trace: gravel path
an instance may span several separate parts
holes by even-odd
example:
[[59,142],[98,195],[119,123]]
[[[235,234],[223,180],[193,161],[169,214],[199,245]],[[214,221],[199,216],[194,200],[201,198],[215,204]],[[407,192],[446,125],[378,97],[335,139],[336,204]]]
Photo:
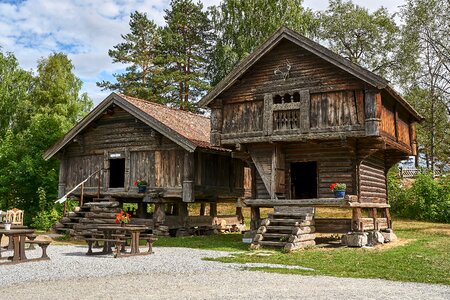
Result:
[[[358,299],[450,299],[450,286],[407,283],[369,279],[333,278],[335,277],[288,275],[246,271],[241,270],[241,265],[200,260],[204,257],[217,257],[229,254],[225,252],[199,250],[183,248],[155,248],[155,255],[115,259],[111,256],[85,256],[86,246],[60,246],[52,245],[47,249],[52,261],[36,262],[13,265],[0,265],[0,299],[131,299],[236,299],[240,298],[267,299],[337,299],[341,298]],[[26,252],[29,257],[36,257],[40,250]]]

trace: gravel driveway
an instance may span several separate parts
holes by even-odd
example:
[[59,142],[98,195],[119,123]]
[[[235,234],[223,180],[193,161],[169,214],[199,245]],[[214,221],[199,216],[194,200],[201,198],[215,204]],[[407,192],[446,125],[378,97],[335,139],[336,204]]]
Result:
[[[157,299],[306,299],[450,299],[450,286],[398,282],[382,280],[341,278],[318,276],[285,275],[241,270],[242,265],[205,261],[200,259],[204,257],[217,257],[229,254],[225,252],[178,248],[155,248],[155,255],[115,259],[111,256],[85,256],[86,246],[61,246],[51,245],[48,250],[51,261],[37,262],[12,265],[0,265],[0,299]],[[40,250],[27,252],[29,257],[37,256]]]

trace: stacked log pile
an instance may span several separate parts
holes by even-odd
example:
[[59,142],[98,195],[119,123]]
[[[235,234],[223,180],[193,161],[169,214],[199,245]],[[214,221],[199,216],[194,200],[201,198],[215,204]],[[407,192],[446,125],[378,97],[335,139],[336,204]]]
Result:
[[121,211],[120,203],[116,201],[110,201],[106,202],[92,202],[86,203],[81,207],[76,207],[64,217],[55,226],[55,230],[68,233],[72,236],[87,236],[91,235],[97,231],[97,226],[102,225],[115,224],[115,215]]
[[78,236],[89,236],[93,234],[97,233],[97,227],[100,225],[111,225],[116,223],[115,218],[117,213],[121,212],[120,203],[116,201],[111,201],[109,202],[90,202],[85,204],[83,208],[85,210],[84,217],[80,219],[78,224],[74,225],[75,235]]
[[263,246],[278,247],[283,248],[287,251],[292,251],[306,247],[315,245],[315,236],[314,215],[310,213],[302,212],[277,211],[272,214],[269,214],[268,218],[263,220],[254,237],[251,246],[252,249],[257,249]]

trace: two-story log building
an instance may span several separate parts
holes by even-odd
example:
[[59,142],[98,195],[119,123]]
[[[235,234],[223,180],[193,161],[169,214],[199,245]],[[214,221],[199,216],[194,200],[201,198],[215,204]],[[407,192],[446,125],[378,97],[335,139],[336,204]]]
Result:
[[[383,78],[349,61],[318,44],[286,28],[281,28],[261,46],[238,65],[199,103],[211,109],[211,146],[230,148],[235,156],[246,160],[253,170],[252,197],[244,202],[252,208],[252,229],[256,230],[261,225],[259,207],[280,207],[279,211],[272,215],[273,231],[267,221],[258,232],[268,234],[257,238],[264,245],[285,245],[281,241],[289,237],[290,228],[283,228],[283,220],[276,219],[277,213],[289,219],[287,212],[292,211],[290,219],[295,219],[295,207],[339,206],[353,208],[353,219],[315,220],[316,232],[343,232],[390,228],[389,205],[387,201],[387,173],[390,167],[416,151],[416,135],[415,126],[422,118]],[[348,197],[344,199],[335,199],[329,187],[334,182],[346,183]],[[314,233],[314,228],[309,228],[306,233]],[[364,214],[364,210],[369,210],[367,218]],[[314,221],[302,220],[311,225]],[[282,206],[291,208],[282,210]]]

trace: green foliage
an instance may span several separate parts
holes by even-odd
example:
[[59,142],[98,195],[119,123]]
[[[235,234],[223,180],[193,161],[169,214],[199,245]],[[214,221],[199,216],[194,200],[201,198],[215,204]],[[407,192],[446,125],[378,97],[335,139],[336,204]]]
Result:
[[431,174],[419,174],[410,187],[405,187],[397,177],[391,174],[388,178],[388,186],[389,202],[393,213],[398,216],[418,220],[425,220],[439,222],[450,223],[450,178],[446,177],[435,179],[432,178]]
[[418,127],[419,150],[425,158],[428,167],[434,169],[434,165],[450,166],[450,132],[448,128],[450,124],[450,50],[450,40],[447,35],[450,27],[450,2],[433,0],[409,0],[402,9],[401,14],[404,25],[402,29],[401,50],[398,54],[398,59],[402,64],[397,70],[399,81],[405,91],[406,99],[426,118]]
[[131,14],[129,24],[131,32],[122,36],[124,42],[115,45],[108,53],[115,63],[127,64],[125,73],[121,74],[113,74],[117,81],[113,83],[105,81],[96,84],[104,89],[113,90],[132,96],[156,102],[160,101],[159,96],[161,88],[155,75],[158,69],[154,62],[157,55],[157,44],[160,43],[160,29],[153,21],[148,19],[147,15],[136,11]]
[[4,137],[8,130],[16,132],[27,125],[26,111],[30,109],[30,104],[28,96],[28,92],[32,85],[32,78],[30,73],[20,68],[16,59],[12,53],[6,53],[6,55],[0,52],[0,135],[0,139]]
[[[18,113],[13,114],[14,120],[7,127],[4,135],[0,137],[0,206],[4,209],[15,207],[25,210],[25,223],[29,224],[38,212],[49,212],[50,216],[44,217],[47,219],[54,215],[52,211],[53,203],[57,196],[58,174],[59,163],[55,158],[45,162],[42,156],[45,150],[63,135],[91,109],[92,103],[85,93],[80,95],[81,81],[73,75],[73,65],[66,55],[58,52],[38,62],[37,74],[31,78],[32,83],[26,93],[21,94],[20,98],[16,99],[19,107],[27,107]],[[27,86],[28,77],[24,76],[21,84]]]
[[33,219],[31,226],[36,229],[46,231],[53,227],[58,221],[62,216],[55,208],[50,209],[52,210],[46,211],[40,211]]
[[191,0],[172,0],[169,9],[165,10],[166,15],[164,17],[166,24],[162,31],[162,40],[159,46],[159,51],[158,64],[161,68],[161,72],[158,76],[165,87],[162,95],[171,105],[184,110],[195,110],[195,102],[199,100],[206,92],[210,88],[206,75],[206,70],[208,63],[208,55],[211,45],[211,26],[210,21],[206,12],[202,11],[203,7],[202,2],[195,3]]
[[317,25],[315,20],[311,11],[306,9],[302,6],[303,0],[226,0],[221,2],[219,6],[212,7],[210,11],[215,33],[215,45],[211,57],[211,63],[209,69],[209,76],[214,86],[217,83],[228,74],[237,63],[247,56],[258,46],[283,25],[302,34],[308,35],[312,35]]
[[393,54],[396,50],[399,30],[392,16],[390,16],[385,8],[381,8],[370,14],[367,9],[354,4],[350,1],[335,0],[331,0],[327,10],[318,14],[318,18],[320,22],[319,37],[327,42],[332,50],[353,62],[361,65],[383,76],[389,75],[389,71],[394,65],[395,58]]

